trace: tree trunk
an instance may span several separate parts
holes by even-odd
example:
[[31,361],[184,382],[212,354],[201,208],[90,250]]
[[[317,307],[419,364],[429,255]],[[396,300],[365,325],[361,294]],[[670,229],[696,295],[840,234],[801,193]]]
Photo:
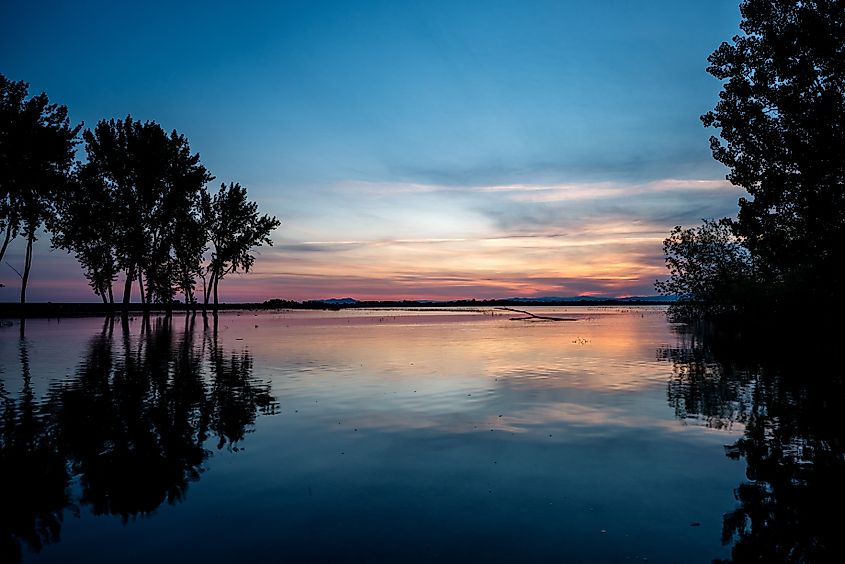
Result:
[[151,285],[150,280],[155,278],[150,278],[150,274],[148,271],[146,279],[146,288],[145,301],[144,303],[148,306],[154,302],[154,298],[153,285]]
[[[190,282],[185,284],[184,291],[186,311],[190,309],[190,305],[195,301],[193,299],[194,294],[190,284]],[[194,302],[193,308],[194,308],[195,310],[196,306]]]
[[216,312],[219,306],[218,295],[218,291],[219,277],[215,277],[214,282],[214,286],[213,290],[214,296],[214,308],[215,312]]
[[[203,309],[205,309],[206,303],[205,296],[207,295],[206,290],[206,280],[205,276],[206,275],[201,272],[197,272],[200,277],[202,281],[203,286],[201,295],[203,296]],[[200,304],[199,300],[197,300],[197,304]]]
[[147,303],[146,297],[144,292],[143,277],[143,272],[139,269],[138,275],[137,280],[138,278],[138,283],[140,295],[140,300],[143,306]]
[[27,228],[27,244],[24,268],[21,285],[20,304],[26,304],[26,292],[30,271],[32,259],[32,248],[35,236],[35,232],[34,228]]
[[114,299],[112,283],[111,280],[108,285],[108,294],[109,304],[113,306],[114,304]]
[[91,273],[93,279],[98,281],[94,287],[95,294],[99,296],[102,300],[105,305],[107,305],[107,301],[106,290],[102,281],[102,273],[95,269],[91,269],[94,271]]
[[204,306],[208,306],[214,282],[214,280],[216,277],[216,270],[211,272],[213,273],[206,286],[205,279],[203,279],[204,287]]
[[12,221],[10,217],[7,224],[6,230],[2,247],[0,247],[0,262],[2,262],[9,243],[11,239]]
[[126,278],[124,285],[123,308],[124,312],[128,311],[128,307],[130,302],[131,294],[131,286],[134,279],[134,268],[135,270],[134,264],[127,269]]

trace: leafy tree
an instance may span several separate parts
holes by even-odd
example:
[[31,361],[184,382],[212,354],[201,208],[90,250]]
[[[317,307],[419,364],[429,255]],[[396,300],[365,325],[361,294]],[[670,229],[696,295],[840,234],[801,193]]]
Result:
[[83,133],[88,159],[82,172],[96,181],[92,186],[102,187],[112,205],[114,250],[117,265],[125,272],[123,302],[125,307],[129,303],[132,283],[137,279],[142,301],[170,303],[177,288],[188,289],[186,296],[190,296],[192,289],[179,271],[196,271],[205,248],[206,237],[197,237],[201,230],[202,220],[200,205],[205,184],[213,178],[199,161],[199,155],[191,152],[187,139],[175,131],[168,135],[157,123],[135,121],[129,116],[124,120],[101,120],[93,130],[87,130]]
[[71,127],[66,107],[50,103],[45,93],[28,98],[28,83],[14,82],[0,74],[0,199],[0,225],[4,231],[0,260],[4,257],[9,241],[19,233],[26,237],[26,252],[21,284],[21,303],[25,303],[32,260],[32,249],[38,229],[46,222],[52,221],[54,214],[54,203],[61,193],[68,189],[70,172],[73,165],[78,132],[82,126]]
[[208,247],[208,216],[201,211],[208,208],[209,194],[204,188],[197,196],[195,204],[196,208],[182,217],[180,221],[176,222],[171,233],[174,256],[174,279],[177,289],[183,294],[186,304],[196,304],[195,291],[197,278],[203,275],[203,256]]
[[248,273],[256,258],[249,252],[252,248],[264,244],[273,245],[269,235],[281,223],[276,218],[268,215],[259,216],[256,202],[248,201],[246,190],[237,183],[230,183],[227,187],[224,182],[216,194],[207,202],[206,215],[208,219],[210,241],[213,247],[211,260],[208,269],[210,278],[205,290],[204,302],[207,306],[212,293],[214,298],[214,306],[218,307],[218,282],[227,274],[241,270]]
[[845,251],[845,2],[834,0],[745,0],[740,5],[743,35],[734,36],[732,43],[724,43],[710,55],[708,72],[725,83],[716,108],[702,117],[704,125],[720,129],[721,140],[711,137],[713,156],[730,169],[729,181],[747,191],[750,197],[741,199],[738,220],[733,227],[757,259],[762,280],[769,285],[779,285],[789,292],[829,297],[843,286],[842,265]]
[[54,221],[52,241],[53,246],[73,252],[82,267],[91,287],[96,295],[100,296],[104,303],[114,304],[113,283],[117,278],[119,270],[115,253],[114,233],[118,230],[114,220],[114,210],[107,191],[97,178],[92,177],[84,168],[69,192],[57,204],[58,212]]
[[670,309],[672,316],[685,319],[729,312],[738,304],[747,301],[748,288],[753,281],[754,271],[751,255],[733,233],[731,219],[704,220],[702,225],[696,228],[684,229],[677,225],[663,244],[666,264],[671,276],[668,280],[655,282],[655,287],[661,294],[679,296],[679,302]]
[[14,164],[11,160],[16,156],[13,151],[13,127],[21,107],[27,94],[28,87],[27,83],[9,81],[4,75],[0,74],[0,227],[3,233],[3,241],[0,247],[0,263],[4,259],[6,251],[10,242],[16,235],[20,226],[19,207],[19,196],[12,174]]

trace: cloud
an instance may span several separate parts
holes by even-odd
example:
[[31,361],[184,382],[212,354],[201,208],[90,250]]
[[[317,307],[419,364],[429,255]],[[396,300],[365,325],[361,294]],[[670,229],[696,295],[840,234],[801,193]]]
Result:
[[[731,215],[736,208],[736,190],[723,180],[703,178],[667,178],[634,183],[607,180],[595,182],[489,184],[469,186],[392,182],[341,182],[306,195],[313,200],[299,200],[298,209],[309,209],[309,215],[296,212],[274,236],[275,246],[255,249],[257,260],[249,275],[227,277],[220,286],[226,301],[262,301],[270,297],[301,299],[350,295],[360,298],[496,298],[513,296],[590,294],[609,296],[653,293],[652,280],[665,275],[661,243],[675,224],[692,225],[704,217]],[[94,300],[73,257],[45,251],[45,241],[39,241],[34,266],[31,296],[34,301],[50,299]],[[14,280],[7,278],[2,299],[15,299]],[[22,258],[18,243],[8,255],[13,265]],[[54,283],[45,284],[48,271]]]

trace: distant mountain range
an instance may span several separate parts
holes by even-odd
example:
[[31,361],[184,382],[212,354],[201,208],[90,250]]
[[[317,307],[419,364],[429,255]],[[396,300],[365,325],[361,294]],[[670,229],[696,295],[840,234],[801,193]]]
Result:
[[321,304],[340,307],[347,306],[378,304],[396,304],[445,305],[489,304],[493,305],[510,304],[519,304],[528,305],[532,304],[543,305],[571,303],[672,303],[679,299],[675,296],[634,296],[618,298],[614,297],[580,296],[543,296],[541,297],[514,297],[497,299],[471,300],[360,300],[351,297],[310,300],[304,303]]
[[359,303],[359,300],[349,297],[344,298],[333,298],[318,300],[308,300],[311,301],[315,301],[320,302],[331,305],[350,305]]
[[609,301],[628,302],[662,302],[671,303],[678,300],[678,296],[633,296],[620,298],[616,297],[578,296],[573,297],[545,296],[544,297],[528,298],[521,297],[507,298],[508,301],[521,302],[546,303],[553,302],[559,303],[562,302],[605,302]]

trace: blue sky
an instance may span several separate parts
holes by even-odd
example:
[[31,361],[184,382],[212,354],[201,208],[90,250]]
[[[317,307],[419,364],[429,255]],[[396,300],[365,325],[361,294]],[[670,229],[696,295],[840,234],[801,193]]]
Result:
[[[69,107],[72,119],[92,127],[99,119],[130,115],[184,133],[218,181],[240,181],[262,209],[283,219],[272,249],[264,249],[253,274],[220,287],[228,301],[277,297],[479,297],[589,293],[607,295],[652,293],[651,282],[662,273],[661,240],[675,224],[691,225],[701,218],[733,215],[739,192],[724,183],[725,172],[712,158],[699,116],[714,106],[721,84],[705,73],[707,54],[739,31],[737,0],[628,2],[384,2],[160,3],[72,2],[14,3],[0,20],[0,72]],[[31,299],[92,299],[73,260],[50,250],[45,236],[35,258]],[[15,274],[1,264],[2,299],[14,299]],[[20,244],[8,259],[19,261]]]

